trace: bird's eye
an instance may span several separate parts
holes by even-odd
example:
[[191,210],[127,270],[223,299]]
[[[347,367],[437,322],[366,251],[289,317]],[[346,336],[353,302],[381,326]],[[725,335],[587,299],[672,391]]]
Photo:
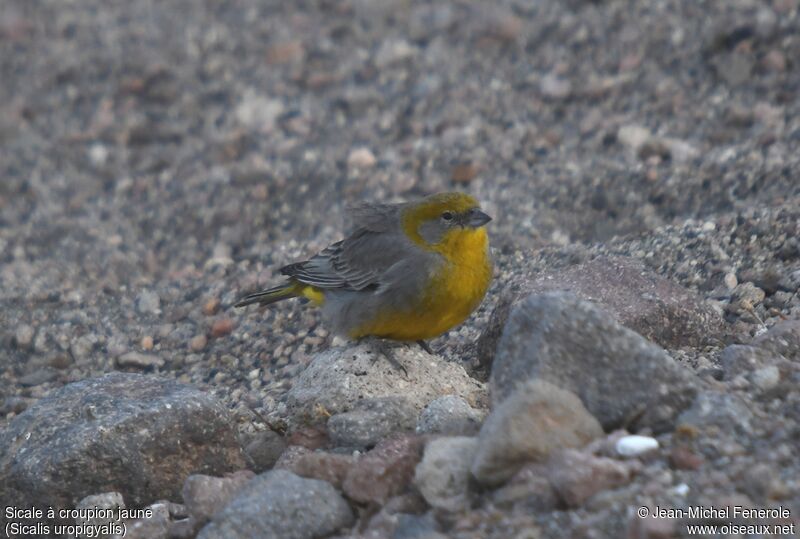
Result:
[[453,219],[453,215],[452,212],[448,211],[445,211],[441,216],[444,221],[450,221]]

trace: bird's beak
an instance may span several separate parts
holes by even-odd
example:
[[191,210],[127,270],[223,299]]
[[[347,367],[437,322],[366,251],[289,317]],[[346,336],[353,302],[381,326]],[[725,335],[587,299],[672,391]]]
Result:
[[476,228],[480,227],[486,224],[492,220],[490,216],[478,209],[474,209],[469,212],[467,221],[467,225],[471,227]]

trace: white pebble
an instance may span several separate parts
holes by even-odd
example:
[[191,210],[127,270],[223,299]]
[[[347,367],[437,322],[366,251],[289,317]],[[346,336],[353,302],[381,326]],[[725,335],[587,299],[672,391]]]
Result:
[[682,483],[675,486],[671,489],[672,493],[678,496],[683,497],[687,496],[690,490],[690,488],[686,483]]
[[615,446],[616,452],[620,455],[626,457],[634,457],[659,448],[659,444],[657,440],[651,437],[636,435],[623,436],[618,440]]

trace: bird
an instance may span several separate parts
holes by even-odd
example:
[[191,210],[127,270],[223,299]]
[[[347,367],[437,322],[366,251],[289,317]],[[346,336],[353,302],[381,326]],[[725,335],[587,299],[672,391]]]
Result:
[[303,298],[321,308],[324,321],[331,326],[333,333],[355,340],[371,337],[393,341],[416,342],[429,353],[433,353],[425,341],[437,337],[465,321],[482,301],[492,281],[493,267],[486,225],[492,220],[480,207],[475,198],[463,192],[443,192],[405,203],[361,203],[348,209],[354,226],[345,238],[332,244],[307,260],[290,264],[279,269],[285,280],[279,284],[244,297],[234,305],[240,308],[252,304],[267,305],[292,298]]

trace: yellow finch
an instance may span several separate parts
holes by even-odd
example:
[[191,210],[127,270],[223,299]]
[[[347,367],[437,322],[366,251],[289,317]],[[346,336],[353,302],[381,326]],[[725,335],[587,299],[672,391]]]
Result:
[[492,266],[485,225],[492,219],[481,210],[475,199],[467,194],[451,192],[432,195],[417,201],[398,204],[362,204],[351,209],[355,226],[351,234],[308,260],[283,267],[280,272],[288,278],[281,284],[246,297],[237,303],[237,307],[258,303],[267,304],[294,297],[304,297],[322,308],[324,317],[336,333],[355,339],[371,336],[401,341],[418,341],[427,350],[424,340],[438,336],[464,321],[479,305],[491,282]]

